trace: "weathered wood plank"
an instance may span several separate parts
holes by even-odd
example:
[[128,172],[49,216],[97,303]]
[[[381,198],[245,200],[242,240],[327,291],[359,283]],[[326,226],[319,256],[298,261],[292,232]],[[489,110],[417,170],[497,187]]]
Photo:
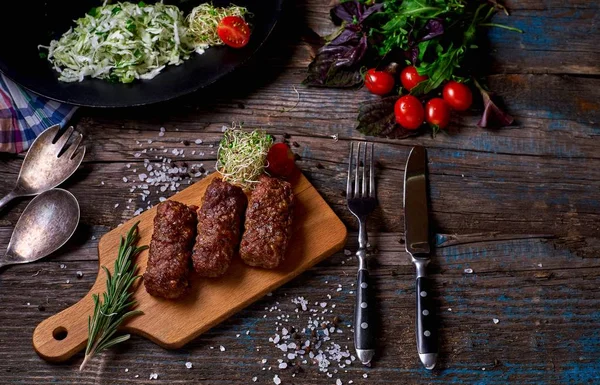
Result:
[[[295,312],[291,299],[302,295],[311,302],[328,302],[327,318],[340,317],[343,333],[333,335],[333,341],[352,350],[351,331],[345,326],[353,316],[354,257],[340,252],[181,349],[168,352],[139,337],[98,358],[83,374],[75,371],[81,355],[64,365],[49,365],[38,358],[29,344],[34,327],[43,319],[73,304],[89,290],[97,273],[97,243],[100,236],[148,205],[131,186],[149,155],[177,158],[176,163],[212,170],[222,126],[233,121],[264,128],[280,139],[287,133],[301,168],[350,229],[356,231],[355,219],[346,211],[343,192],[348,141],[366,139],[354,130],[357,104],[372,97],[366,91],[313,89],[299,86],[314,50],[301,39],[307,26],[322,35],[332,31],[327,2],[311,0],[290,4],[287,18],[268,46],[252,64],[202,93],[152,107],[121,110],[80,110],[77,127],[84,131],[88,150],[83,167],[64,185],[80,199],[83,222],[75,235],[64,248],[39,263],[11,267],[0,272],[0,383],[69,383],[92,384],[137,383],[181,383],[232,384],[271,383],[277,373],[285,384],[333,384],[338,377],[345,383],[467,384],[579,384],[600,382],[599,288],[600,278],[600,158],[597,151],[600,92],[597,39],[598,3],[580,0],[506,1],[513,16],[495,19],[527,30],[524,36],[494,29],[489,36],[493,51],[488,82],[518,121],[513,129],[483,130],[476,127],[479,109],[453,118],[452,135],[423,136],[402,141],[374,138],[379,156],[378,185],[381,206],[370,221],[370,240],[377,250],[371,265],[376,282],[381,324],[379,360],[368,370],[354,363],[328,378],[312,364],[302,364],[304,371],[293,377],[291,369],[277,369],[283,353],[267,341],[283,326],[305,326],[309,315]],[[429,374],[419,365],[414,346],[414,271],[402,244],[403,218],[400,208],[404,163],[414,143],[428,147],[432,216],[437,246],[431,267],[441,316],[442,351],[439,369]],[[29,199],[22,199],[0,213],[0,253],[4,252],[13,227]],[[23,156],[0,155],[0,194],[7,192],[17,175]],[[174,193],[151,190],[150,203]],[[291,322],[278,320],[275,306],[290,314]],[[356,250],[356,232],[350,235],[347,250]],[[177,190],[198,179],[189,175]],[[174,149],[185,150],[185,158],[172,155]],[[161,125],[167,129],[164,137],[157,136]],[[150,373],[159,373],[159,380],[148,380]]]
[[[525,238],[495,235],[497,241],[489,241],[491,234],[449,237],[439,236],[433,270],[437,289],[444,345],[440,371],[430,375],[424,372],[416,361],[413,338],[413,269],[397,240],[402,235],[389,233],[371,236],[378,250],[372,268],[377,284],[377,297],[382,318],[381,357],[373,369],[364,369],[354,364],[331,377],[358,383],[388,383],[392,382],[461,384],[482,381],[491,384],[499,384],[518,379],[524,383],[581,383],[582,379],[598,380],[597,359],[599,341],[596,327],[598,303],[599,259],[581,259],[567,251],[553,248],[551,240],[543,237]],[[136,336],[132,341],[92,362],[88,371],[79,374],[75,369],[78,356],[68,365],[49,365],[35,358],[31,349],[11,349],[30,337],[33,327],[47,315],[68,306],[86,292],[94,278],[95,261],[65,261],[67,268],[61,269],[55,261],[12,267],[0,275],[0,369],[6,382],[22,380],[26,383],[64,382],[92,383],[141,382],[152,373],[159,373],[159,381],[166,383],[183,383],[190,381],[224,382],[246,384],[256,375],[262,383],[269,383],[276,372],[287,383],[333,383],[311,365],[303,365],[305,371],[292,379],[290,369],[277,369],[277,360],[283,354],[267,340],[277,332],[274,324],[281,313],[264,310],[275,306],[293,314],[292,298],[303,296],[312,302],[325,300],[329,309],[346,323],[352,315],[351,291],[356,267],[352,257],[339,253],[328,260],[209,332],[181,350],[166,351]],[[350,345],[348,327],[343,333],[335,336],[333,341]],[[81,280],[72,279],[71,284],[63,283],[77,268],[85,273]],[[568,339],[566,328],[577,329],[578,338]],[[288,324],[302,327],[306,314],[300,313],[301,319]],[[17,365],[18,360],[27,360],[27,369]],[[195,367],[188,371],[183,364],[189,360]],[[354,233],[348,248],[356,248]],[[464,274],[465,267],[473,268],[474,274]],[[41,303],[46,308],[40,312],[36,306]],[[42,267],[42,274],[30,277]],[[368,380],[361,378],[364,372],[369,374]],[[581,359],[572,362],[573,353]],[[217,348],[221,345],[226,348],[224,353]],[[34,293],[43,291],[45,298]],[[335,291],[342,284],[343,291]],[[28,325],[16,328],[10,325]]]

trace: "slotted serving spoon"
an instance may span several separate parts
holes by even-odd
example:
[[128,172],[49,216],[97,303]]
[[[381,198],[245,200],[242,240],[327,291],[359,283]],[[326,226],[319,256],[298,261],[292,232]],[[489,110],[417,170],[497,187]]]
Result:
[[[36,195],[60,185],[74,173],[81,163],[85,154],[85,147],[80,145],[82,138],[82,134],[71,127],[61,133],[59,124],[49,128],[37,137],[26,154],[14,189],[4,197],[0,199],[0,209],[13,199],[18,197]],[[73,135],[73,141],[69,140]]]
[[40,194],[33,199],[24,210],[14,229],[5,255],[0,258],[0,268],[7,265],[32,262],[40,259],[54,252],[68,241],[73,234],[79,222],[80,210],[77,200],[70,192],[62,189],[51,189]]

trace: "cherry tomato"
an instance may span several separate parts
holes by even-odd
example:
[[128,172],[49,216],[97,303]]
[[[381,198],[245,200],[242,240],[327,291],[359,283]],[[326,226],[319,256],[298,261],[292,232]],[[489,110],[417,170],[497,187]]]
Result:
[[394,109],[396,121],[405,129],[414,130],[420,127],[424,119],[424,110],[420,100],[411,95],[406,95],[399,98],[395,105]]
[[389,73],[384,71],[378,71],[373,68],[367,71],[365,77],[365,85],[368,90],[372,93],[378,95],[385,95],[391,92],[394,86],[394,80],[393,76]]
[[425,118],[428,123],[435,125],[442,129],[446,127],[449,123],[451,110],[449,106],[444,99],[440,98],[433,98],[427,102],[425,109]]
[[450,81],[444,86],[443,93],[443,99],[454,109],[458,111],[465,111],[471,106],[472,102],[472,93],[470,89],[466,85],[454,81]]
[[410,90],[423,81],[428,79],[428,76],[423,76],[419,75],[417,69],[413,66],[406,66],[402,71],[400,76],[401,82],[404,88]]
[[288,178],[294,175],[297,170],[293,153],[287,144],[283,143],[277,143],[272,145],[267,155],[267,171],[270,175],[284,178]]
[[238,16],[225,16],[220,22],[217,27],[217,33],[221,40],[230,47],[237,48],[243,47],[248,43],[250,36],[250,28],[243,18]]

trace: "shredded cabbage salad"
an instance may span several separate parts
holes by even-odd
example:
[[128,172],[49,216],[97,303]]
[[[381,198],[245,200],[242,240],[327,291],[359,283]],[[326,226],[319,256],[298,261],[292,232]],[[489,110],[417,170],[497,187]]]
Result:
[[207,47],[221,43],[212,39],[199,37],[199,33],[212,36],[221,17],[231,14],[244,16],[245,10],[239,11],[240,7],[231,7],[234,11],[225,8],[225,14],[209,4],[203,4],[204,9],[208,9],[206,17],[219,17],[218,21],[208,21],[205,29],[196,29],[192,35],[182,12],[176,6],[159,3],[153,4],[122,2],[107,5],[105,1],[104,5],[92,9],[83,17],[77,20],[75,26],[62,35],[60,39],[51,41],[49,46],[38,46],[48,50],[47,58],[60,75],[59,80],[67,82],[81,81],[87,76],[116,82],[129,83],[137,79],[152,79],[162,71],[166,65],[179,65],[195,51],[201,54]]

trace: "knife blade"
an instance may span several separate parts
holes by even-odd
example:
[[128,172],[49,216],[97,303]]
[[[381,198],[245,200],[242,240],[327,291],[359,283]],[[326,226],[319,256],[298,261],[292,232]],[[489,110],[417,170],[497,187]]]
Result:
[[427,160],[425,147],[417,146],[410,151],[405,170],[404,187],[405,247],[416,267],[416,338],[419,357],[426,369],[432,370],[436,364],[438,351],[437,334],[437,328],[435,316],[435,306],[432,300],[431,285],[426,273],[426,267],[430,261],[430,239],[427,191]]

